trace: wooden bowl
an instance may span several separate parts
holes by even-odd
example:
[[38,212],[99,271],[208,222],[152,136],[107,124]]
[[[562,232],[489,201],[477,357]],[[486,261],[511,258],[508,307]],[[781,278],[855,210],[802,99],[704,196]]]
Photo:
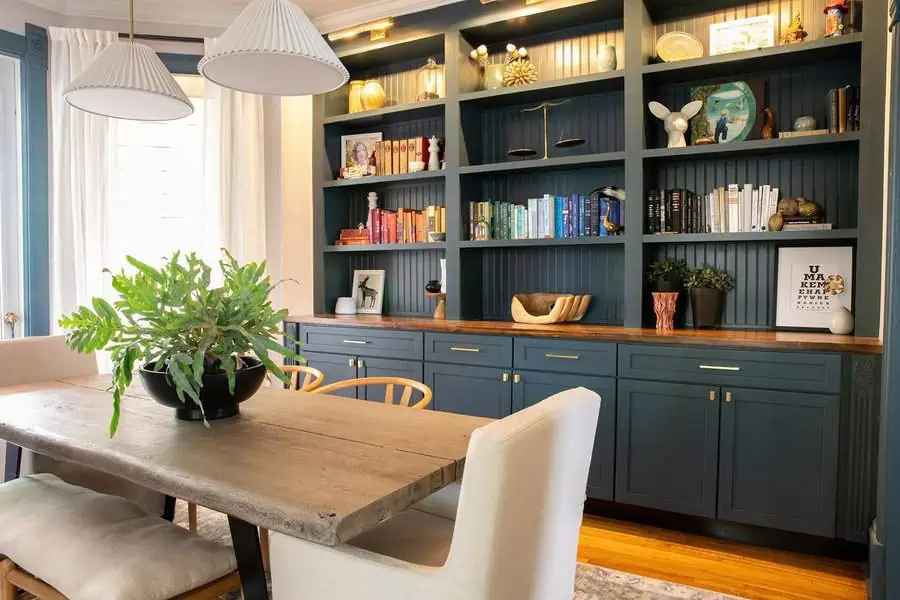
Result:
[[514,321],[522,323],[535,324],[548,324],[580,320],[586,312],[591,300],[591,295],[580,295],[545,293],[534,293],[532,294],[517,294],[513,296],[511,307],[512,316]]

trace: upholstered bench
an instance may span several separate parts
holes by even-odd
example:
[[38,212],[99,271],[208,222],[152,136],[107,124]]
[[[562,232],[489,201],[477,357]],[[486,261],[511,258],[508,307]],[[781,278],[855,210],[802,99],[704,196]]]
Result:
[[13,600],[19,588],[45,600],[211,600],[240,586],[232,549],[201,537],[144,511],[134,502],[71,485],[50,474],[39,474],[25,477],[0,485],[0,555],[7,558],[0,563],[0,600]]

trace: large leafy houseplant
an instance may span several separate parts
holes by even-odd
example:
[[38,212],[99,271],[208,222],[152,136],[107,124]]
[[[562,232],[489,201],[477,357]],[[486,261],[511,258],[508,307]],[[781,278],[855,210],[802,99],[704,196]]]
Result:
[[236,372],[244,367],[245,357],[251,353],[273,374],[287,384],[290,379],[269,356],[269,350],[294,359],[301,358],[276,340],[288,311],[273,309],[269,296],[272,289],[265,262],[240,265],[229,252],[223,250],[224,256],[219,263],[223,278],[221,286],[211,287],[212,269],[193,253],[183,255],[177,252],[158,269],[129,256],[126,261],[135,269],[134,274],[112,274],[112,286],[120,298],[111,304],[102,298],[93,298],[91,308],[83,306],[59,320],[60,326],[68,330],[67,343],[78,352],[110,351],[112,363],[113,412],[109,426],[111,437],[119,426],[121,398],[132,381],[134,368],[140,363],[156,371],[164,371],[182,403],[192,402],[203,410],[200,398],[204,374],[226,374],[229,391],[234,394]]

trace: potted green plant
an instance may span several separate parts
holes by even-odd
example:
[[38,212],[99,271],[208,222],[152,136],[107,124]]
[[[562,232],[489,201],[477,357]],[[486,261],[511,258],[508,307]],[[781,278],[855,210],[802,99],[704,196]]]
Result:
[[241,265],[226,250],[220,263],[223,284],[211,288],[212,269],[192,252],[184,256],[177,252],[158,270],[129,256],[126,261],[136,270],[132,276],[123,272],[112,275],[112,286],[120,298],[111,304],[101,298],[93,298],[91,308],[83,306],[58,321],[68,332],[68,345],[79,352],[109,351],[111,356],[113,411],[109,427],[111,437],[118,428],[122,395],[131,382],[136,364],[147,392],[159,403],[176,409],[176,418],[205,421],[235,416],[239,413],[238,404],[252,396],[262,384],[267,370],[287,384],[290,379],[269,356],[270,351],[295,359],[301,359],[295,352],[276,341],[288,311],[273,308],[268,296],[275,286],[270,283],[265,262]]
[[707,266],[690,270],[686,280],[686,285],[690,290],[693,324],[695,328],[714,328],[720,326],[725,293],[734,288],[734,280],[726,271]]
[[684,281],[689,272],[689,269],[684,261],[679,259],[665,259],[667,260],[658,261],[651,263],[648,268],[648,281],[652,284],[654,292],[681,292],[684,288]]

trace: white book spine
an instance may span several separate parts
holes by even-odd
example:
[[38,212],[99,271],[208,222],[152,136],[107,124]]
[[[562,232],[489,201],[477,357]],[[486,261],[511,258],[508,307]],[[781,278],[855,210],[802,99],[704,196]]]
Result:
[[769,212],[770,190],[769,184],[761,186],[760,191],[760,217],[761,231],[768,231],[768,219],[771,215]]
[[760,231],[759,214],[759,189],[753,189],[751,196],[751,232],[756,232]]
[[753,184],[745,184],[743,190],[744,192],[742,200],[742,231],[747,232],[752,231],[752,206]]
[[537,217],[538,213],[537,208],[537,199],[528,199],[527,219],[528,227],[528,238],[533,239],[537,238]]
[[714,191],[708,194],[708,201],[710,206],[709,211],[711,233],[719,233],[719,212],[716,192]]
[[770,198],[769,215],[775,214],[777,212],[779,200],[779,188],[772,188],[770,192]]
[[740,231],[740,206],[739,189],[736,184],[729,184],[727,192],[728,229],[729,234]]

